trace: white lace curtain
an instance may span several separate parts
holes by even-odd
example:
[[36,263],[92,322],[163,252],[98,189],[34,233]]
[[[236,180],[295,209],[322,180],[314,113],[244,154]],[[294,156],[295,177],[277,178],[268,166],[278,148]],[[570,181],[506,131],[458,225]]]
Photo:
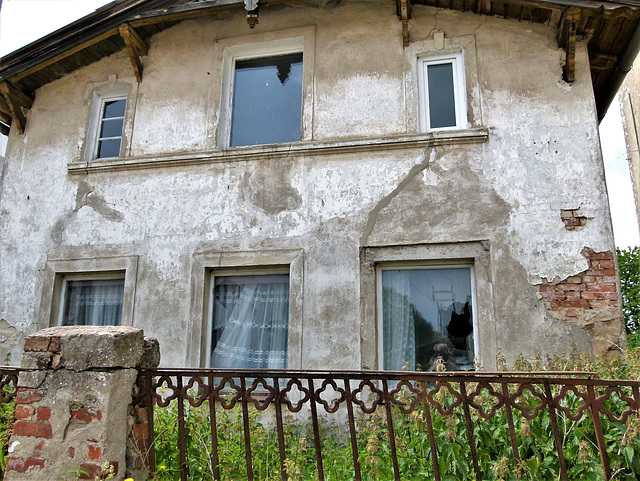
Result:
[[383,272],[383,322],[384,338],[383,342],[384,358],[384,370],[401,370],[406,367],[410,370],[415,370],[416,347],[413,308],[412,307],[410,278],[408,270],[389,270]]
[[103,279],[99,280],[67,280],[66,285],[65,300],[63,310],[62,325],[92,325],[96,326],[119,325],[121,321],[124,285],[124,279]]
[[211,366],[219,368],[276,369],[286,369],[289,308],[289,283],[287,274],[276,274],[272,275],[215,277],[213,306]]

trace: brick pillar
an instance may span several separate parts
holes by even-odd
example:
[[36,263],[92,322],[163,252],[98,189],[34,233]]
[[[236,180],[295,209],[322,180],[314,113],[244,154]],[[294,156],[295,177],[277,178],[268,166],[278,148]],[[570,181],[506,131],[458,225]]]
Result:
[[[20,374],[16,398],[16,420],[9,444],[9,453],[4,480],[57,480],[66,479],[79,469],[90,474],[80,479],[94,479],[102,475],[102,466],[111,465],[116,473],[115,480],[125,479],[127,437],[131,427],[129,416],[138,367],[156,367],[144,365],[146,359],[160,359],[145,353],[145,340],[141,329],[121,326],[115,327],[74,326],[48,328],[26,338],[21,366],[25,371]],[[147,346],[157,347],[157,343],[146,342]]]

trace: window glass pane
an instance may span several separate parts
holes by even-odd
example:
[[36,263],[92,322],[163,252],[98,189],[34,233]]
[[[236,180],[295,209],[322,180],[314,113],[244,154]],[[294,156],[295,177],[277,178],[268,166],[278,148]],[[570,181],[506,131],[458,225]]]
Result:
[[104,120],[102,123],[99,138],[111,137],[122,137],[123,119],[113,119],[111,120]]
[[121,139],[114,139],[110,140],[103,140],[99,141],[98,150],[96,158],[100,158],[119,157],[120,153],[120,149]]
[[303,68],[302,53],[238,61],[235,66],[233,96],[233,107],[230,146],[237,146],[299,141],[301,133],[302,89],[302,72]]
[[454,89],[453,74],[453,63],[442,63],[444,64],[427,65],[427,80],[428,88],[430,128],[439,128],[456,126],[456,119]]
[[214,277],[211,345],[211,367],[223,368],[278,369],[286,368],[288,332],[289,304],[289,278],[287,274],[250,276],[218,276]]
[[104,103],[104,109],[103,118],[124,117],[125,110],[126,104],[126,99],[118,99],[120,100],[108,101]]
[[384,369],[390,370],[415,369],[426,370],[435,370],[435,363],[438,356],[442,357],[448,370],[472,369],[474,354],[471,282],[470,268],[444,268],[440,269],[410,269],[382,270],[383,347]]
[[66,282],[66,288],[61,325],[93,325],[97,326],[112,325],[120,325],[121,319],[124,288],[124,279],[106,279],[102,280],[70,280]]

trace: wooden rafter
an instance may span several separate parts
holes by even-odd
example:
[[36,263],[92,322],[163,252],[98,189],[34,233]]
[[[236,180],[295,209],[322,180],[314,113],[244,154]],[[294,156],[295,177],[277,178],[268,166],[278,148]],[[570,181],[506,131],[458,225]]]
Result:
[[397,7],[398,15],[400,19],[402,24],[402,28],[403,46],[406,47],[409,45],[409,41],[408,22],[411,17],[411,5],[410,0],[397,0]]
[[126,45],[132,65],[138,83],[142,82],[142,73],[143,69],[140,57],[142,55],[147,55],[149,47],[146,43],[129,24],[124,24],[119,27],[120,34]]
[[575,59],[577,35],[577,27],[581,17],[581,10],[578,8],[568,8],[565,12],[559,31],[558,40],[559,46],[564,49],[566,53],[565,57],[564,76],[564,81],[571,83],[575,81]]
[[23,108],[27,110],[31,108],[33,102],[33,98],[23,92],[7,81],[0,82],[0,92],[8,104],[11,115],[19,132],[23,133],[26,126],[26,117]]

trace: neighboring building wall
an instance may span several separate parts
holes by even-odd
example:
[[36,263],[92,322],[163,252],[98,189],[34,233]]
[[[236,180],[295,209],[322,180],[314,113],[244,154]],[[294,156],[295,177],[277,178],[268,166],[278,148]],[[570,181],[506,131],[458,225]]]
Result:
[[[562,82],[563,51],[557,48],[555,31],[549,27],[413,5],[409,47],[402,48],[401,26],[392,3],[361,2],[323,8],[278,6],[261,10],[259,27],[250,31],[241,12],[186,21],[151,38],[142,84],[136,84],[125,50],[39,89],[23,137],[12,131],[3,178],[0,218],[0,335],[5,336],[0,352],[16,363],[22,337],[50,324],[57,262],[80,262],[78,270],[111,266],[133,271],[132,324],[160,340],[164,365],[201,365],[204,361],[206,271],[220,267],[291,265],[291,304],[288,364],[290,368],[381,368],[375,291],[377,267],[386,261],[474,261],[479,357],[484,367],[494,366],[498,348],[512,361],[519,355],[558,354],[577,348],[602,354],[626,342],[618,302],[596,307],[599,329],[591,330],[573,317],[549,306],[542,286],[559,284],[591,268],[582,251],[614,253],[586,44],[576,45],[576,83]],[[305,67],[311,75],[304,87],[303,144],[217,151],[222,77],[222,45],[305,36]],[[416,58],[423,53],[453,52],[464,51],[469,130],[419,135]],[[126,158],[97,169],[82,160],[93,91],[114,82],[129,85],[129,109],[125,131]],[[578,209],[585,222],[566,228],[566,212]]]
[[638,136],[640,124],[640,75],[638,62],[636,61],[633,68],[626,76],[619,95],[622,106],[623,124],[629,164],[638,220],[640,226],[640,140]]

